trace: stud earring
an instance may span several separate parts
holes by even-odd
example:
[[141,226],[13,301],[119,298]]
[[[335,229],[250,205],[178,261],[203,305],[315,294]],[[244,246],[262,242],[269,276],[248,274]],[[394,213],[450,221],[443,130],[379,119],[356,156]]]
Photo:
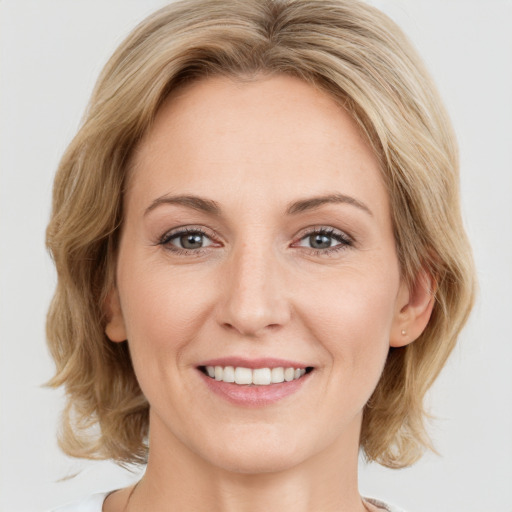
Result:
[[401,333],[404,337],[407,333],[406,330],[402,329],[401,332]]

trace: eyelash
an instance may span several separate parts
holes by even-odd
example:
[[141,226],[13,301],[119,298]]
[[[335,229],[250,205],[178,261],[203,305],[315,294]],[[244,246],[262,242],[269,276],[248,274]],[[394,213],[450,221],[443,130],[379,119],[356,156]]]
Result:
[[[340,243],[332,247],[321,249],[317,249],[309,247],[299,246],[306,250],[310,254],[317,256],[330,256],[353,245],[353,239],[346,234],[331,227],[315,227],[302,234],[298,241],[302,240],[313,235],[323,235]],[[212,237],[205,231],[199,227],[189,227],[185,228],[180,228],[166,233],[159,239],[158,244],[165,247],[168,250],[177,255],[195,256],[198,257],[203,255],[207,251],[209,246],[196,249],[186,249],[173,246],[170,242],[175,239],[179,238],[184,235],[193,234],[202,236],[212,240]]]

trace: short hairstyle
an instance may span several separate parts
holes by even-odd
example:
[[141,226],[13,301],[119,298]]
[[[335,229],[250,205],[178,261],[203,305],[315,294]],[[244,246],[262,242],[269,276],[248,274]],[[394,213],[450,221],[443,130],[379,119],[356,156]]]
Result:
[[425,428],[424,396],[447,360],[474,301],[475,278],[472,257],[460,214],[457,147],[450,123],[436,89],[409,41],[395,23],[380,11],[357,0],[183,0],[168,5],[145,19],[118,48],[100,75],[81,126],[62,159],[55,179],[52,215],[47,231],[47,245],[57,266],[58,282],[47,320],[48,344],[57,367],[50,386],[65,386],[67,397],[60,435],[60,446],[69,455],[87,458],[110,458],[121,464],[146,462],[149,406],[138,385],[126,343],[111,343],[105,335],[105,300],[114,283],[119,230],[123,220],[123,194],[132,151],[150,127],[161,104],[172,91],[183,84],[209,76],[225,76],[248,81],[260,75],[289,74],[326,92],[351,114],[378,157],[390,200],[392,220],[402,278],[411,285],[423,268],[435,281],[435,302],[431,319],[419,339],[403,348],[390,348],[381,379],[364,410],[360,443],[366,458],[394,468],[412,465],[431,444]]

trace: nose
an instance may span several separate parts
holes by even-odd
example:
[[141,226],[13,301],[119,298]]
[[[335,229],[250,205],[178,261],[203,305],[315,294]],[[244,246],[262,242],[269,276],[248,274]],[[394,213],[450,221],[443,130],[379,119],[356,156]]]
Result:
[[244,336],[257,337],[270,330],[274,330],[285,325],[289,320],[291,315],[285,282],[284,270],[276,254],[268,247],[244,244],[241,248],[232,254],[225,267],[224,281],[217,309],[219,322],[224,328],[235,331]]

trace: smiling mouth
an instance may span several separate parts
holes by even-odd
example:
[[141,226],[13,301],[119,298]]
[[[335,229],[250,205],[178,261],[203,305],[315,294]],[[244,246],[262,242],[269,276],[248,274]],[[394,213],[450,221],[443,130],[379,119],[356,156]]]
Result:
[[218,381],[247,386],[265,386],[298,380],[307,374],[313,372],[313,367],[300,368],[286,367],[278,367],[270,368],[266,367],[260,368],[252,368],[228,366],[200,366],[199,370],[212,379]]

